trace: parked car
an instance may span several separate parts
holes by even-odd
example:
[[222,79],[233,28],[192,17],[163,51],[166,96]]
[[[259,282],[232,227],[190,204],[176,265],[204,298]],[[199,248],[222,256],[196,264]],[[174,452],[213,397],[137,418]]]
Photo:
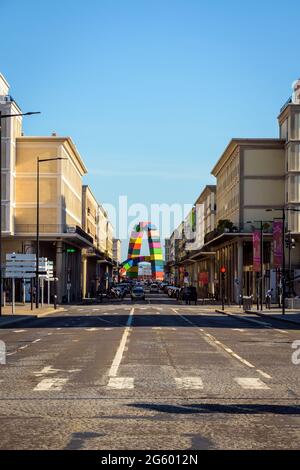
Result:
[[177,293],[179,290],[179,288],[175,286],[168,286],[167,291],[168,296],[173,298],[177,297]]
[[131,300],[145,300],[145,293],[143,288],[141,287],[134,287],[131,292]]

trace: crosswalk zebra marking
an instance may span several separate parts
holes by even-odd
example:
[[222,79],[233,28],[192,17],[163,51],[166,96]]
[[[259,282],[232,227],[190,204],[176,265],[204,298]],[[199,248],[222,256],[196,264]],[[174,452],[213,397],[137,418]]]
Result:
[[106,385],[110,388],[115,389],[133,389],[134,387],[134,378],[130,377],[111,377],[109,380],[108,385]]
[[255,378],[244,377],[240,378],[235,378],[235,381],[244,389],[250,390],[251,389],[255,390],[262,389],[266,389],[264,390],[270,389],[263,381],[258,378]]
[[203,389],[203,383],[201,378],[199,377],[178,377],[180,378],[175,378],[177,388],[180,389],[194,389],[194,390],[198,389]]
[[60,391],[65,384],[68,380],[67,378],[46,378],[41,381],[33,390],[36,391],[46,391],[51,390]]

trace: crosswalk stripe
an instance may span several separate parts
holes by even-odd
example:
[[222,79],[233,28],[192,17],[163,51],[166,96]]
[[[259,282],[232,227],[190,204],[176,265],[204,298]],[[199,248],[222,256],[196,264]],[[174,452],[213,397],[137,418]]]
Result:
[[201,378],[199,377],[178,377],[180,378],[175,378],[176,384],[178,389],[203,389],[203,383]]
[[68,380],[67,378],[46,378],[41,381],[33,390],[36,391],[41,391],[54,390],[59,391],[61,390],[63,386]]
[[268,389],[271,388],[267,386],[263,381],[258,378],[251,378],[244,377],[240,378],[235,378],[235,381],[244,389]]
[[133,389],[134,387],[134,378],[130,377],[111,377],[107,386],[110,388],[117,389]]

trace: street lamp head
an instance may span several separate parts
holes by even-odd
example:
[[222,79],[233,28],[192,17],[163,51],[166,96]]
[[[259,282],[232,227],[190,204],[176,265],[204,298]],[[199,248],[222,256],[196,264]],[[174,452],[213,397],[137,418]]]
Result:
[[25,116],[30,115],[41,114],[41,112],[27,112],[23,114]]
[[43,159],[39,157],[37,157],[37,161],[38,163],[43,162],[51,161],[64,160],[68,160],[68,158],[64,157],[51,157]]

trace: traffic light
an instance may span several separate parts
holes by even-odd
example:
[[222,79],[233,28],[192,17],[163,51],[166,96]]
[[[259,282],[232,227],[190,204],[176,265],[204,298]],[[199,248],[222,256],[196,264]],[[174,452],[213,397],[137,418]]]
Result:
[[67,253],[75,253],[76,251],[76,249],[74,248],[67,248],[66,252],[67,250]]
[[224,281],[226,272],[226,267],[224,266],[223,265],[220,269],[222,281],[223,279]]
[[286,248],[293,249],[296,247],[296,242],[294,238],[293,239],[290,235],[286,238],[285,242]]

